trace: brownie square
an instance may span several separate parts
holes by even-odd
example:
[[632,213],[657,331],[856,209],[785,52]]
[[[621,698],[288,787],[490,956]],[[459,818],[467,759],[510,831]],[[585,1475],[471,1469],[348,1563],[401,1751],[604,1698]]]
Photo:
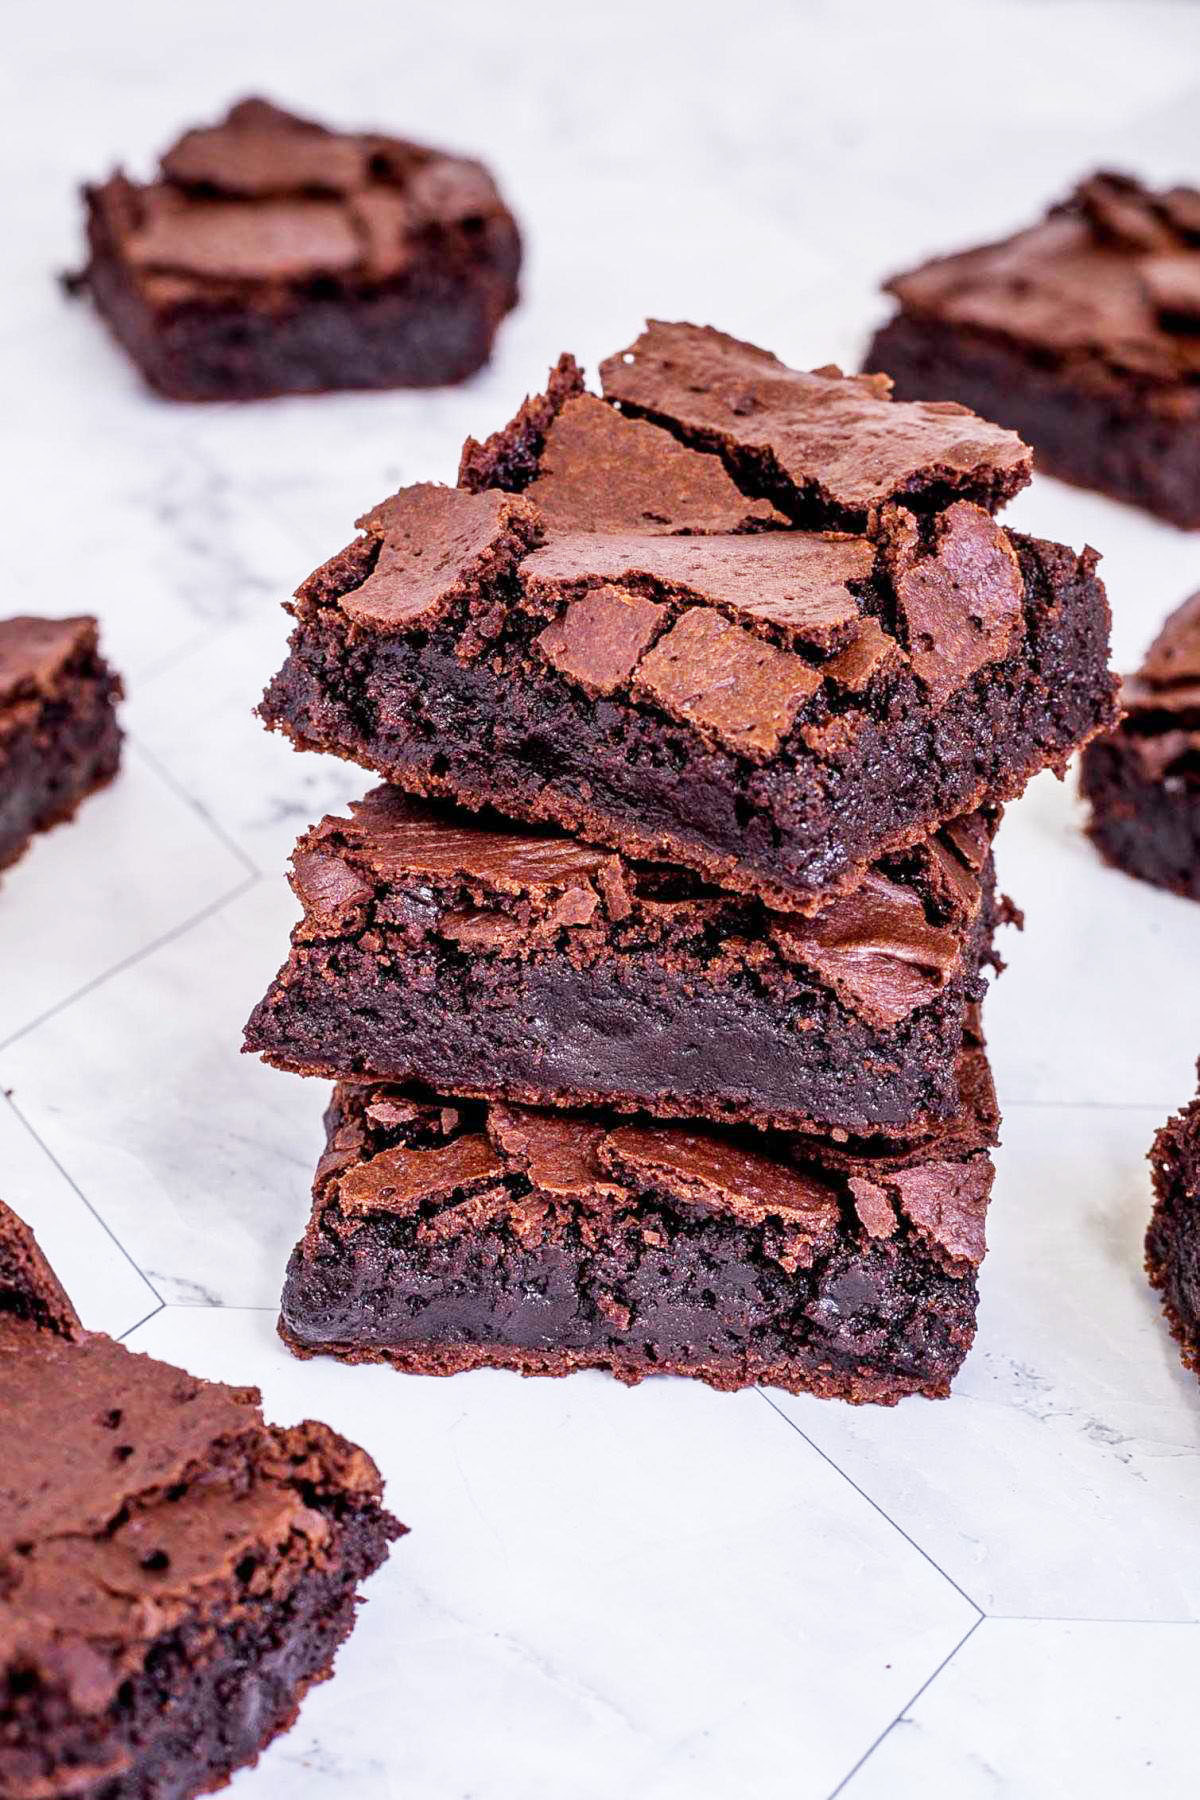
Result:
[[1200,1099],[1195,1100],[1167,1121],[1157,1134],[1149,1154],[1155,1198],[1146,1240],[1146,1267],[1152,1286],[1160,1292],[1164,1314],[1186,1366],[1200,1375]]
[[1191,899],[1200,899],[1200,594],[1193,595],[1169,616],[1137,674],[1123,684],[1124,718],[1115,730],[1094,740],[1085,750],[1081,766],[1081,790],[1091,809],[1088,832],[1107,861],[1129,873]]
[[858,1402],[891,1403],[909,1393],[944,1396],[975,1335],[976,1271],[984,1253],[995,1109],[984,1052],[975,1046],[963,1054],[963,1111],[954,1122],[907,1142],[856,1142],[844,1133],[803,1137],[724,1133],[705,1128],[413,1096],[395,1087],[342,1083],[327,1115],[328,1146],[317,1171],[311,1224],[288,1265],[280,1331],[292,1350],[440,1375],[486,1366],[548,1376],[596,1367],[632,1384],[651,1374],[687,1375],[728,1390],[758,1382]]
[[263,698],[262,717],[301,746],[351,757],[408,790],[558,826],[635,858],[672,863],[787,910],[809,911],[862,881],[874,861],[924,840],[945,820],[1004,800],[1115,718],[1105,595],[1093,556],[1003,530],[988,511],[1028,479],[1028,454],[1017,439],[955,407],[893,404],[884,379],[791,371],[769,354],[705,328],[652,324],[636,345],[603,364],[604,400],[585,393],[573,361],[563,358],[548,390],[491,441],[467,444],[459,489],[422,484],[396,494],[360,518],[361,536],[300,586],[289,658]]
[[85,270],[70,283],[87,289],[111,329],[153,388],[176,400],[239,399],[321,390],[435,386],[463,380],[487,361],[500,320],[516,304],[521,247],[516,224],[483,165],[380,133],[336,133],[254,98],[240,103],[216,126],[188,131],[164,154],[156,180],[138,185],[118,171],[102,185],[85,188],[89,253]]
[[353,1624],[358,1583],[381,1563],[402,1527],[382,1508],[379,1474],[366,1454],[318,1422],[283,1429],[263,1423],[258,1390],[202,1381],[83,1328],[24,1224],[0,1204],[0,1592],[0,1790],[8,1799],[181,1800],[222,1785],[292,1721],[307,1687],[330,1674],[333,1656]]
[[1200,528],[1200,191],[1180,186],[1158,193],[1125,176],[1102,172],[1083,182],[1040,223],[1000,242],[931,261],[886,283],[900,308],[874,338],[866,367],[889,373],[901,398],[953,399],[1020,432],[1048,473],[1138,505],[1183,528]]
[[96,620],[89,617],[58,619],[19,617],[0,621],[0,870],[21,856],[34,834],[70,818],[85,797],[110,781],[118,769],[121,739],[115,709],[122,683],[99,655]]
[[997,911],[990,848],[995,816],[975,814],[877,867],[862,886],[811,917],[772,912],[750,897],[711,888],[670,866],[640,864],[573,838],[455,811],[384,787],[304,835],[293,857],[292,884],[304,910],[287,961],[248,1024],[245,1047],[302,1074],[392,1082],[541,1107],[607,1105],[621,1111],[798,1128],[816,1123],[858,1130],[952,1116],[958,1105],[957,1067],[968,1007],[980,999]]

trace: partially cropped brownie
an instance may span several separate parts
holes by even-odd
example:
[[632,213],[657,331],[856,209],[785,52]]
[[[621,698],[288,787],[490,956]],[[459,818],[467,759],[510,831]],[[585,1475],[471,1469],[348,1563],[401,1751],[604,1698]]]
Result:
[[366,1078],[543,1107],[609,1105],[621,1111],[795,1127],[816,1123],[858,1130],[949,1117],[959,1104],[956,1071],[968,1007],[980,999],[997,911],[990,851],[994,816],[972,815],[874,869],[861,886],[812,917],[770,911],[753,899],[710,887],[670,866],[640,864],[573,838],[472,816],[382,787],[341,817],[328,817],[301,839],[293,858],[293,886],[303,907],[288,960],[248,1024],[245,1046],[281,1067],[333,1079]]
[[889,1153],[837,1139],[747,1136],[677,1125],[414,1097],[392,1086],[339,1085],[327,1118],[328,1146],[317,1172],[311,1223],[288,1268],[280,1329],[291,1349],[440,1375],[487,1366],[546,1376],[599,1367],[632,1384],[652,1374],[687,1375],[728,1390],[758,1382],[858,1402],[892,1403],[908,1393],[944,1396],[972,1341],[992,1168],[987,1149],[995,1116],[985,1058],[976,1048],[966,1083],[974,1112],[919,1143]]
[[17,860],[34,834],[70,818],[84,798],[113,779],[119,764],[120,735],[115,708],[122,686],[99,652],[96,619],[85,617],[58,619],[18,617],[0,621],[0,869]]
[[1164,1314],[1187,1366],[1200,1374],[1200,1099],[1195,1100],[1167,1121],[1157,1134],[1150,1155],[1155,1200],[1146,1241],[1146,1268],[1152,1285],[1161,1292]]
[[1028,454],[1017,439],[955,407],[893,404],[884,379],[792,372],[767,353],[705,328],[653,324],[634,347],[603,364],[604,400],[585,393],[572,359],[563,358],[548,389],[488,444],[467,444],[460,488],[420,485],[400,491],[359,520],[363,534],[299,588],[289,659],[264,696],[262,716],[304,748],[336,751],[411,791],[557,825],[636,858],[670,862],[787,910],[809,911],[862,880],[872,862],[924,840],[941,822],[1015,795],[1039,768],[1057,766],[1116,714],[1107,660],[1108,608],[1093,556],[1003,530],[989,512],[1028,479]]
[[1200,191],[1183,186],[1157,192],[1128,177],[1102,172],[1083,182],[1039,224],[1000,242],[941,258],[892,279],[887,285],[900,308],[873,340],[866,367],[889,373],[901,398],[952,398],[1020,432],[1047,472],[1143,507],[1184,528],[1200,528]]
[[164,154],[156,180],[139,185],[119,171],[99,186],[85,188],[89,250],[86,269],[70,283],[85,290],[151,386],[177,400],[235,399],[332,389],[434,386],[462,380],[488,360],[498,324],[516,302],[520,249],[519,232],[489,173],[480,164],[383,134],[334,132],[254,98],[240,103],[217,126],[189,131]]
[[1124,682],[1122,693],[1125,715],[1116,730],[1095,739],[1083,753],[1080,788],[1091,807],[1089,834],[1107,860],[1128,873],[1187,897],[1200,900],[1200,593],[1185,601],[1167,620],[1136,675]]
[[176,1800],[219,1788],[294,1719],[305,1690],[326,1675],[354,1620],[357,1585],[381,1563],[401,1528],[382,1507],[379,1474],[365,1453],[317,1422],[285,1429],[264,1424],[257,1390],[206,1382],[84,1330],[24,1224],[0,1204],[0,1771],[0,1793],[10,1800]]

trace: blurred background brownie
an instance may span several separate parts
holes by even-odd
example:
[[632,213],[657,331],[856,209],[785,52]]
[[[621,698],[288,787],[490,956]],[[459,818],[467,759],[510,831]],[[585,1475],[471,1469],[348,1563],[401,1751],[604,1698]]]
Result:
[[379,1472],[366,1454],[318,1422],[283,1429],[264,1423],[258,1390],[205,1382],[84,1329],[24,1224],[0,1203],[0,1593],[0,1791],[7,1800],[144,1800],[165,1795],[181,1800],[219,1786],[293,1721],[307,1687],[329,1675],[335,1653],[353,1625],[359,1583],[378,1566],[403,1528],[382,1508]]
[[422,484],[400,490],[358,520],[363,534],[300,586],[288,659],[263,698],[262,718],[303,748],[338,752],[408,789],[527,820],[546,820],[636,858],[673,863],[786,910],[811,911],[856,884],[879,857],[921,841],[948,819],[1016,795],[1041,767],[1058,766],[1115,715],[1108,659],[1108,607],[1093,555],[1004,530],[989,511],[1028,480],[1028,453],[1019,440],[955,406],[892,403],[886,379],[791,371],[770,354],[708,329],[653,323],[634,346],[603,364],[606,400],[582,393],[570,358],[558,364],[550,389],[486,444],[467,444],[459,489]]
[[309,1227],[289,1266],[282,1303],[281,1334],[295,1351],[442,1375],[487,1365],[543,1376],[601,1367],[630,1384],[655,1373],[690,1376],[727,1390],[758,1382],[858,1402],[892,1403],[907,1393],[944,1396],[972,1341],[990,1187],[994,1104],[983,1051],[972,1048],[966,1115],[917,1144],[881,1151],[818,1135],[797,1139],[423,1098],[389,1087],[344,1083],[334,1091]]
[[1140,506],[1184,528],[1200,528],[1200,190],[1180,186],[1156,193],[1129,177],[1102,172],[1085,181],[1040,223],[998,243],[936,259],[887,283],[900,308],[873,340],[865,366],[890,374],[900,397],[957,400],[1021,433],[1045,471]]
[[1151,1283],[1161,1294],[1164,1313],[1187,1366],[1200,1374],[1200,1099],[1196,1099],[1166,1122],[1156,1136],[1150,1155],[1155,1200],[1146,1242],[1146,1267]]
[[70,818],[85,797],[111,780],[118,769],[121,741],[115,708],[122,686],[99,652],[96,620],[89,617],[54,619],[19,617],[0,621],[0,869],[19,858],[35,833]]
[[85,188],[89,253],[85,271],[71,283],[84,288],[147,380],[164,395],[180,399],[233,399],[333,389],[435,386],[462,380],[487,361],[499,322],[516,302],[521,249],[517,226],[482,165],[379,133],[336,133],[255,99],[241,102],[215,127],[189,131],[164,154],[156,180],[138,185],[119,171],[102,185]]
[[858,1130],[949,1117],[958,1106],[957,1068],[968,1007],[982,998],[981,966],[990,955],[997,910],[990,847],[996,817],[974,814],[874,870],[860,887],[811,917],[771,912],[749,897],[714,889],[669,866],[640,864],[574,839],[419,801],[384,786],[353,807],[349,818],[328,817],[302,839],[293,857],[293,886],[304,909],[288,960],[248,1023],[245,1045],[279,1066],[315,1076],[423,1083],[437,1090],[546,1107],[608,1105],[622,1111],[794,1127],[815,1123]]
[[1191,596],[1168,618],[1135,676],[1126,680],[1121,691],[1125,715],[1116,730],[1095,739],[1083,752],[1080,787],[1091,808],[1089,834],[1108,862],[1134,875],[1189,898],[1200,899],[1200,593]]

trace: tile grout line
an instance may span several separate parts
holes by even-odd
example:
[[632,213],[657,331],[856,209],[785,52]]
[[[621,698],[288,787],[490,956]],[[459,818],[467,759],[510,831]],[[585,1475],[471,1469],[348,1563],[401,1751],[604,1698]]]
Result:
[[829,1794],[828,1800],[835,1800],[846,1791],[849,1784],[879,1749],[898,1724],[905,1718],[963,1648],[966,1643],[985,1621],[985,1615],[981,1612],[979,1616],[884,1729]]
[[9,1093],[3,1099],[21,1125],[76,1195],[116,1248],[156,1300],[157,1305],[154,1311],[161,1310],[164,1303],[161,1294],[104,1218],[98,1211],[69,1172],[41,1137]]
[[224,908],[228,904],[253,888],[262,877],[257,873],[245,877],[232,888],[180,923],[98,975],[0,1042],[0,1054],[98,988],[117,975],[127,971],[158,950],[177,939]]
[[159,1305],[118,1335],[117,1341],[123,1343],[136,1332],[165,1310],[165,1303],[160,1300]]
[[126,735],[126,741],[169,791],[197,817],[220,843],[242,866],[247,873],[259,878],[263,873],[247,853],[208,810],[186,789],[160,759],[142,743],[135,733]]
[[760,1387],[755,1390],[777,1416],[792,1430],[899,1535],[942,1577],[977,1614],[976,1625],[985,1615],[984,1610],[934,1558],[931,1554],[906,1531],[875,1499],[838,1465],[832,1457],[818,1444]]

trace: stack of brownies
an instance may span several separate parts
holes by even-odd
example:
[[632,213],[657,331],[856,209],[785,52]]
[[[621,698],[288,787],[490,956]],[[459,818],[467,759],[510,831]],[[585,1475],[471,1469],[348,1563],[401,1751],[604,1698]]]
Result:
[[602,1366],[627,1381],[668,1371],[733,1388],[756,1380],[864,1402],[945,1393],[971,1342],[998,1118],[977,1015],[1000,902],[990,852],[1001,804],[1115,718],[1106,601],[1093,556],[1003,529],[993,515],[1030,477],[1025,445],[956,404],[892,403],[886,377],[801,372],[712,328],[655,324],[601,368],[603,398],[590,395],[569,356],[504,431],[465,448],[458,487],[414,485],[367,512],[355,540],[301,585],[289,659],[266,693],[262,717],[301,746],[357,760],[386,779],[345,817],[325,818],[297,846],[293,882],[303,909],[288,960],[249,1023],[246,1045],[281,1067],[336,1080],[310,1224],[286,1276],[281,1328],[292,1349],[442,1374],[486,1364],[546,1375]]

